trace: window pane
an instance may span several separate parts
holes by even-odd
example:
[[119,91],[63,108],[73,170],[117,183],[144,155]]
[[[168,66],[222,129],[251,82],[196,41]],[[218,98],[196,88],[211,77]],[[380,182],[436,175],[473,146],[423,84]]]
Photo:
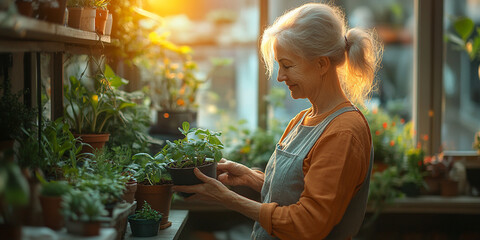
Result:
[[[384,51],[383,60],[377,76],[378,91],[373,94],[372,99],[368,104],[386,109],[390,115],[398,115],[407,121],[411,119],[412,115],[413,59],[413,50],[414,22],[413,0],[403,1],[398,0],[388,1],[360,0],[345,0],[341,1],[336,1],[335,5],[340,6],[345,12],[350,27],[375,28],[379,38],[384,44]],[[279,119],[290,119],[301,110],[309,107],[310,103],[306,100],[294,100],[287,96],[285,103],[285,108],[277,108],[274,112],[275,117]],[[279,4],[275,1],[276,9],[271,10],[272,18],[276,18],[290,8],[300,6],[304,1],[296,1],[282,4],[288,8],[278,9]],[[272,76],[271,83],[271,88],[279,88],[283,89],[288,93],[289,91],[285,84],[276,82],[276,73]],[[288,2],[285,0],[279,2]]]
[[[477,48],[475,58],[470,58],[467,51],[461,49],[459,45],[452,41],[453,39],[450,34],[455,36],[459,36],[455,29],[454,24],[455,20],[461,17],[467,17],[473,21],[475,28],[480,27],[480,0],[474,0],[459,1],[453,0],[445,0],[444,20],[445,32],[449,37],[450,41],[445,42],[444,83],[444,111],[442,129],[442,141],[445,150],[471,150],[475,132],[480,130],[480,81],[479,79],[480,49]],[[473,37],[480,38],[479,33],[475,31],[467,38],[467,41],[473,41]]]
[[[170,33],[169,40],[178,45],[189,45],[193,51],[193,59],[198,65],[200,78],[208,78],[207,83],[202,85],[197,95],[198,109],[197,125],[201,127],[219,129],[240,119],[247,119],[249,127],[253,128],[257,125],[258,65],[257,44],[259,28],[259,0],[238,0],[234,1],[212,0],[191,0],[167,1],[147,0],[145,8],[165,18],[166,30]],[[211,61],[223,61],[224,65],[219,66]],[[231,63],[225,65],[226,61]]]

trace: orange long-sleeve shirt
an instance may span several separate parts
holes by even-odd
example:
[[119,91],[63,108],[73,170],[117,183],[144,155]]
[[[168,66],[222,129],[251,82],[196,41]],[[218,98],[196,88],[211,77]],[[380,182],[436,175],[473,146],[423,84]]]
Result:
[[[304,183],[304,189],[297,203],[287,206],[280,206],[276,203],[265,203],[261,205],[259,223],[268,233],[281,239],[322,239],[326,237],[335,225],[339,223],[342,218],[351,199],[359,189],[367,173],[369,166],[371,143],[371,138],[368,124],[363,116],[357,111],[343,113],[336,117],[326,128],[307,155],[303,163]],[[317,125],[329,115],[337,110],[350,104],[345,102],[328,112],[316,117],[307,117],[312,108],[303,111],[290,121],[282,137],[280,143],[307,111],[303,124],[309,126]]]

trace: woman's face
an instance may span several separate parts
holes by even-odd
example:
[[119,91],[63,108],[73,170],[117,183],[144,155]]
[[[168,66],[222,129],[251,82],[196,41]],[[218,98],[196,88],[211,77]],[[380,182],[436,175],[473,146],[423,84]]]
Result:
[[275,60],[278,62],[279,66],[277,81],[284,82],[288,87],[291,93],[292,98],[296,99],[303,98],[314,99],[319,94],[321,87],[321,75],[319,71],[319,65],[314,61],[308,61],[288,49],[283,47],[275,42],[274,48],[275,54]]

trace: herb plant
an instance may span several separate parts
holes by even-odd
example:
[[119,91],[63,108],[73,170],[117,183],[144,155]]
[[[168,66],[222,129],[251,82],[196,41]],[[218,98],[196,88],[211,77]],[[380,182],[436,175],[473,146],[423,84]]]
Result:
[[151,208],[151,207],[147,201],[144,201],[144,203],[141,209],[137,211],[135,217],[132,219],[139,220],[153,220],[157,222],[161,219],[162,215],[155,210]]
[[147,153],[140,153],[133,155],[133,160],[135,160],[135,165],[129,165],[132,167],[138,166],[135,169],[135,173],[134,177],[140,182],[150,185],[158,185],[167,183],[171,183],[171,178],[170,174],[166,171],[165,167],[166,163],[165,164],[165,159],[162,154],[158,154],[153,157]]
[[166,140],[167,144],[165,146],[156,157],[160,158],[165,158],[168,167],[176,168],[180,168],[200,166],[205,164],[208,162],[217,162],[221,160],[222,156],[223,143],[218,138],[222,133],[199,128],[190,128],[190,124],[187,122],[183,122],[182,127],[177,129],[185,136],[183,139],[178,139],[173,142]]

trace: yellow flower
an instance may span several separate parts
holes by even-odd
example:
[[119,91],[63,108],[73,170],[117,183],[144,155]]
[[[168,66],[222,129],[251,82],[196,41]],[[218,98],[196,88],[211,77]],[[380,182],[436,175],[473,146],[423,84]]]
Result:
[[184,54],[188,54],[192,52],[192,49],[188,46],[181,46],[179,50],[180,52],[180,53]]
[[98,101],[98,95],[92,95],[91,100],[95,103],[99,102]]
[[473,49],[472,41],[468,41],[465,46],[466,50],[468,54],[472,54],[471,53]]

